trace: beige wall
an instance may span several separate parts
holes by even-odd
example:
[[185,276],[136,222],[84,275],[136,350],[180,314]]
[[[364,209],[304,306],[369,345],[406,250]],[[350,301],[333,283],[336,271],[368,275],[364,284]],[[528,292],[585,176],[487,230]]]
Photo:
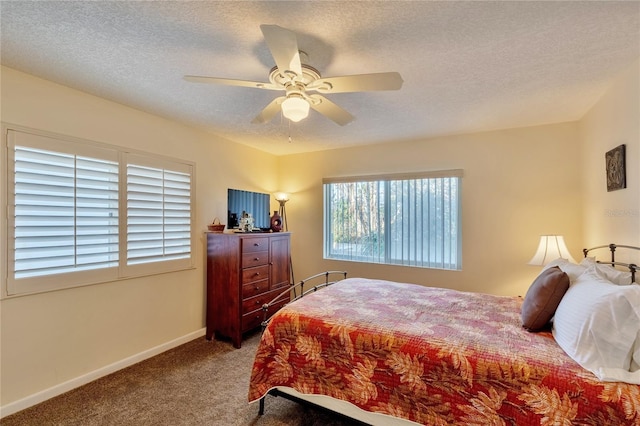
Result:
[[[500,294],[523,294],[540,269],[526,264],[535,250],[539,234],[556,233],[563,234],[574,257],[578,259],[583,245],[602,244],[603,240],[640,245],[638,166],[640,162],[638,64],[626,71],[581,122],[455,136],[279,157],[266,155],[193,129],[2,67],[1,121],[82,138],[154,152],[196,162],[196,226],[201,229],[216,216],[225,217],[227,187],[272,192],[279,189],[292,193],[286,209],[292,234],[293,262],[297,280],[325,269],[346,269],[351,276],[372,277]],[[0,304],[0,405],[6,406],[110,364],[203,329],[204,321],[204,278],[202,245],[199,241],[195,270],[2,300]],[[322,178],[332,176],[448,169],[463,168],[463,271],[455,272],[322,260]],[[604,179],[604,152],[622,143],[627,144],[628,189],[607,194]],[[6,229],[0,226],[0,243],[6,240]]]
[[[196,248],[196,264],[193,270],[2,300],[0,304],[1,328],[0,405],[4,406],[155,347],[201,330],[204,326],[204,293],[203,243],[200,232]],[[277,190],[277,158],[215,137],[191,128],[6,68],[2,68],[1,118],[4,122],[86,139],[175,157],[196,163],[196,229],[203,231],[215,216],[226,218],[227,187],[233,187],[270,192]],[[0,229],[0,241],[6,241],[6,230],[3,225]],[[4,286],[5,271],[1,278]],[[2,151],[2,164],[6,160]]]
[[[640,246],[640,66],[638,62],[622,73],[616,82],[580,122],[580,135],[584,147],[581,158],[576,156],[575,160],[582,160],[583,180],[584,241],[589,247],[611,243]],[[610,192],[606,190],[605,160],[605,152],[621,144],[626,144],[627,188]],[[638,262],[637,257],[624,259],[625,253],[621,250],[617,259]]]
[[[574,257],[580,256],[582,221],[580,187],[580,162],[571,160],[579,152],[578,123],[560,124],[447,137],[409,142],[403,142],[279,157],[281,189],[292,193],[287,208],[289,228],[292,232],[293,262],[297,280],[326,269],[347,270],[350,276],[376,277],[385,279],[505,295],[523,295],[539,269],[526,264],[535,252],[540,234],[563,234]],[[463,169],[462,205],[463,271],[448,271],[322,260],[322,177],[446,169]]]

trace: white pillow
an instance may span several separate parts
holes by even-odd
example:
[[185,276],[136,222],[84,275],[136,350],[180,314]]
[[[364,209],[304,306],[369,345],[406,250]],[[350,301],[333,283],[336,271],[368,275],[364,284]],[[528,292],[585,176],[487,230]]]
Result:
[[607,264],[601,264],[596,262],[594,258],[586,257],[581,261],[580,265],[587,268],[593,265],[600,276],[615,284],[620,285],[631,285],[631,272],[618,270],[612,266]]
[[571,262],[566,259],[560,258],[552,261],[543,267],[543,271],[550,268],[557,266],[558,267],[569,276],[570,284],[573,284],[578,277],[585,271],[586,271],[587,267],[583,265],[579,265]]
[[593,373],[600,381],[619,381],[640,385],[640,285],[618,286],[600,277],[592,267],[577,278],[576,282],[567,291],[556,310],[553,325],[553,335],[560,347],[573,359],[583,367]]

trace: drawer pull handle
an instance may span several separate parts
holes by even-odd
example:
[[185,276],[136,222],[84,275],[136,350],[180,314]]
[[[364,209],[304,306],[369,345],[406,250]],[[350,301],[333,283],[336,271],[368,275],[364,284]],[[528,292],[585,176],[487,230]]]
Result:
[[262,303],[260,301],[256,301],[255,303],[256,305],[260,305]]
[[253,275],[255,276],[259,276],[260,274],[261,273],[257,272]]
[[259,286],[256,286],[255,289],[257,291],[261,290],[260,289]]
[[261,259],[259,257],[255,257],[254,260],[254,261],[258,261]]
[[254,243],[255,248],[256,247],[259,247],[261,245],[258,243]]

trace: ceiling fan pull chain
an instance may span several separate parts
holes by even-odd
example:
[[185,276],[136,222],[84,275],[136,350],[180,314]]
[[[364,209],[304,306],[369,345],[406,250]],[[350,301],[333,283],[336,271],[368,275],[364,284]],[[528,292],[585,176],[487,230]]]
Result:
[[292,121],[288,120],[288,142],[290,143],[292,142],[291,133],[291,122]]

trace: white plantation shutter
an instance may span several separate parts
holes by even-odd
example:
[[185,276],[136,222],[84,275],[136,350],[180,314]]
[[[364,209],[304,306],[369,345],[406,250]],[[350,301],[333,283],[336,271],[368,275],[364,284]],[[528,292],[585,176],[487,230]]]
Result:
[[9,217],[14,221],[9,233],[8,293],[42,291],[58,287],[57,282],[64,282],[66,286],[96,281],[98,272],[102,278],[117,278],[119,248],[118,211],[119,193],[118,188],[119,170],[116,150],[77,146],[56,139],[43,136],[9,131],[9,173],[12,177],[14,191],[9,191]]
[[15,277],[19,278],[89,269],[94,269],[117,266],[118,260],[118,163],[19,147],[15,151]]
[[116,280],[120,278],[159,273],[193,267],[192,233],[193,179],[193,164],[144,154],[123,153],[114,147],[26,129],[5,128],[7,144],[7,214],[8,235],[6,259],[6,295],[12,295],[39,292]]
[[192,173],[189,165],[156,161],[130,154],[127,158],[127,194],[126,208],[127,214],[126,263],[127,267],[169,261],[179,264],[190,265],[191,253],[191,179]]

